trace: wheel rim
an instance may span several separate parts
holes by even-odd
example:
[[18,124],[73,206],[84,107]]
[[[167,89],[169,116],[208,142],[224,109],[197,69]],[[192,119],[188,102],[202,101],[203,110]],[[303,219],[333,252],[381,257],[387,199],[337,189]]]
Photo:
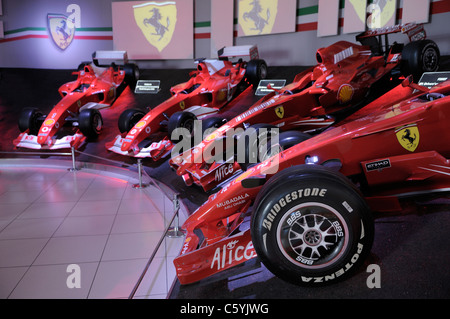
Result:
[[95,132],[99,133],[101,131],[102,127],[102,122],[101,117],[97,114],[95,114],[94,118],[93,116],[93,120],[92,124],[95,131]]
[[263,65],[265,64],[261,65],[260,70],[260,77],[261,79],[265,79],[267,76],[267,69],[265,65]]
[[188,130],[191,135],[193,135],[194,125],[194,120],[192,119],[187,119],[187,121],[186,119],[182,125],[182,128],[184,128]]
[[437,68],[438,60],[438,56],[436,50],[432,48],[428,48],[424,53],[423,57],[423,61],[424,71],[435,71]]
[[311,269],[318,269],[326,267],[335,262],[345,253],[349,240],[348,235],[349,233],[347,224],[339,212],[327,205],[315,202],[301,204],[294,207],[285,214],[280,221],[277,228],[277,241],[278,247],[283,255],[293,264],[302,268]]

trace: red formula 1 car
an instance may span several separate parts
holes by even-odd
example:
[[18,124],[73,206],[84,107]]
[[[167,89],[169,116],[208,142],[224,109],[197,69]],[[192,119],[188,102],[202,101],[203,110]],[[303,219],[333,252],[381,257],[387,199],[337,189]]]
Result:
[[[139,76],[139,68],[134,64],[127,63],[127,54],[123,51],[98,51],[93,53],[93,63],[87,62],[82,62],[74,74],[78,75],[76,80],[65,84],[58,89],[62,99],[46,116],[37,108],[26,108],[21,112],[18,123],[21,134],[13,142],[16,147],[44,150],[53,150],[73,147],[78,148],[89,138],[94,138],[100,134],[103,122],[99,109],[109,108],[127,84],[133,86]],[[121,60],[123,65],[118,66],[113,62],[107,65],[103,63]]]
[[[236,117],[205,138],[202,143],[181,155],[173,157],[169,162],[188,185],[197,184],[207,191],[215,187],[241,171],[242,163],[238,163],[234,157],[224,158],[220,161],[207,157],[206,153],[217,155],[212,149],[217,148],[218,144],[222,147],[223,140],[232,130],[252,128],[259,129],[263,127],[277,127],[284,131],[293,129],[309,133],[317,133],[347,115],[365,102],[370,89],[387,77],[413,74],[417,75],[427,71],[436,71],[439,65],[439,49],[433,41],[424,39],[425,35],[422,25],[409,24],[386,29],[380,29],[367,32],[357,36],[357,40],[366,45],[357,45],[343,40],[328,47],[319,49],[316,54],[318,65],[298,74],[293,82],[282,89],[267,95],[242,114]],[[390,46],[387,41],[382,48],[380,44],[381,36],[401,31],[408,34],[413,41],[404,46],[396,43]],[[284,149],[309,137],[301,132],[284,136],[280,143]],[[238,133],[236,140],[241,137]]]
[[[249,169],[214,194],[186,220],[182,228],[186,230],[186,238],[180,255],[174,261],[180,284],[188,284],[258,256],[267,268],[276,275],[290,282],[303,285],[317,285],[334,282],[346,277],[360,265],[371,250],[374,232],[373,211],[399,211],[403,202],[412,196],[450,190],[450,135],[447,125],[450,120],[450,80],[429,89],[414,84],[409,76],[403,83],[352,115],[340,124],[312,138],[290,148]],[[250,214],[251,208],[250,228],[242,230],[239,226],[245,216]]]
[[[139,158],[150,157],[156,161],[165,155],[173,148],[174,142],[170,137],[172,132],[177,128],[185,128],[192,132],[194,120],[203,119],[213,114],[223,113],[236,105],[229,102],[246,90],[250,90],[253,84],[257,83],[267,75],[267,66],[264,60],[259,59],[258,51],[256,46],[237,46],[235,47],[227,47],[218,52],[219,59],[203,59],[197,60],[197,70],[191,72],[189,81],[182,83],[171,88],[171,97],[151,110],[146,114],[140,110],[134,109],[124,111],[120,117],[118,125],[121,133],[113,141],[106,144],[107,149],[116,153]],[[233,63],[229,58],[239,58],[238,63]],[[245,56],[249,56],[250,60],[246,62],[241,59]]]

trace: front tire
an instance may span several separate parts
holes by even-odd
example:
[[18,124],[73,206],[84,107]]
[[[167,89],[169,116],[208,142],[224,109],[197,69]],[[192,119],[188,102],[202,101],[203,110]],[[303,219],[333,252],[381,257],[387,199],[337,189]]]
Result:
[[255,202],[251,225],[252,241],[258,255],[266,267],[277,276],[291,283],[307,286],[317,286],[333,283],[346,278],[362,264],[369,253],[373,242],[374,226],[370,210],[358,191],[348,179],[339,173],[330,171],[320,166],[310,165],[301,165],[289,168],[276,175],[263,186]]
[[120,116],[118,120],[118,127],[120,132],[123,133],[128,132],[145,116],[144,112],[138,109],[128,109],[124,111],[123,111]]
[[36,135],[39,131],[40,127],[42,123],[42,120],[40,120],[43,116],[43,114],[39,109],[35,108],[26,108],[21,111],[21,112],[19,116],[18,126],[20,131],[25,132],[28,128],[31,135]]
[[98,137],[102,129],[103,125],[103,120],[101,115],[99,111],[95,109],[86,109],[81,111],[78,117],[79,128],[82,133],[87,137],[92,139]]

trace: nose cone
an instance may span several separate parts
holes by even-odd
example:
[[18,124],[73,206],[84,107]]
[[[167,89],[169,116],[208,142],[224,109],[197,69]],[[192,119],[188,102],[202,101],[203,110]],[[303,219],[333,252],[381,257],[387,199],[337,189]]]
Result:
[[39,131],[37,141],[40,145],[43,145],[48,139],[48,138],[54,127],[56,122],[54,119],[48,119],[44,121]]

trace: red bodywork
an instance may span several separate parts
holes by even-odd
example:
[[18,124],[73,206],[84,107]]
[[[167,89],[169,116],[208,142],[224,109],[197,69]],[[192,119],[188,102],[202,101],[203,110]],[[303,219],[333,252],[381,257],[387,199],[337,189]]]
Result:
[[202,156],[212,153],[207,148],[213,148],[215,141],[222,138],[232,129],[243,129],[251,125],[262,123],[270,124],[278,127],[283,131],[294,129],[306,132],[313,132],[326,128],[335,122],[334,118],[329,115],[350,109],[363,101],[372,85],[379,81],[397,67],[401,59],[399,53],[389,52],[387,59],[383,56],[373,56],[369,47],[355,44],[344,41],[340,41],[326,48],[319,49],[317,53],[318,65],[307,70],[297,75],[293,82],[277,92],[270,93],[252,106],[251,108],[222,126],[201,143],[185,153],[171,159],[170,164],[175,168],[178,175],[182,176],[187,185],[195,183],[207,191],[217,186],[235,174],[241,171],[238,163],[232,158],[219,163]]
[[55,149],[68,148],[72,147],[77,148],[84,143],[86,138],[79,129],[75,130],[74,134],[58,138],[55,136],[69,119],[76,120],[74,119],[84,108],[93,108],[98,109],[110,107],[118,95],[118,88],[123,84],[126,72],[121,69],[116,70],[111,66],[98,75],[95,73],[92,65],[85,65],[83,69],[73,73],[78,76],[76,81],[69,82],[63,85],[59,88],[59,92],[62,98],[60,102],[49,112],[42,124],[37,135],[31,135],[28,130],[20,134],[13,142],[16,147],[21,147],[35,149]]
[[200,119],[231,107],[230,101],[234,97],[240,85],[246,85],[248,90],[251,87],[245,76],[246,71],[244,62],[233,63],[229,61],[215,60],[205,60],[199,62],[196,70],[190,73],[191,77],[189,81],[177,85],[171,88],[172,97],[151,110],[129,131],[117,136],[115,140],[106,144],[106,148],[119,154],[136,157],[150,157],[157,161],[172,149],[173,144],[166,135],[162,141],[153,143],[149,146],[139,144],[149,138],[152,134],[161,133],[168,118],[176,112],[189,110]]
[[182,228],[186,230],[186,239],[180,255],[174,261],[179,281],[183,284],[191,283],[238,264],[256,256],[251,240],[250,230],[238,233],[240,224],[254,201],[263,184],[278,172],[295,165],[306,164],[327,166],[332,162],[339,163],[340,171],[358,185],[363,185],[360,189],[371,209],[377,211],[397,211],[402,208],[400,199],[415,195],[450,190],[450,149],[448,124],[450,120],[450,82],[445,82],[429,90],[421,87],[419,92],[408,86],[399,86],[347,118],[344,122],[269,159],[249,169],[226,185],[222,190],[213,195],[187,219]]

